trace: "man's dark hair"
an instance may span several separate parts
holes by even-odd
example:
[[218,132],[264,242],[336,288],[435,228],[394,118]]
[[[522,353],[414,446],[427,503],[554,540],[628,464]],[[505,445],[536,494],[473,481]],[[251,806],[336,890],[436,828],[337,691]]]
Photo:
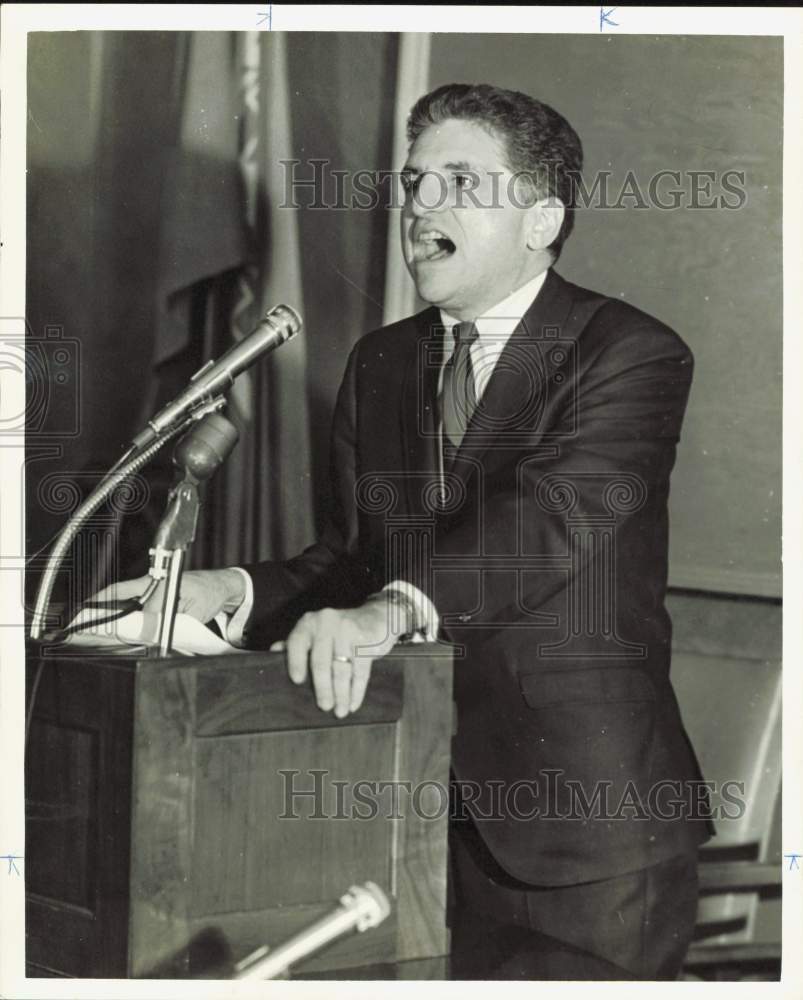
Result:
[[419,99],[412,109],[407,124],[407,137],[412,144],[427,127],[452,119],[468,120],[484,127],[503,144],[509,170],[529,184],[534,200],[551,196],[559,198],[566,208],[565,217],[559,232],[549,249],[556,261],[574,225],[575,195],[583,160],[582,146],[579,138],[567,121],[551,107],[525,94],[485,84],[453,84],[442,86]]

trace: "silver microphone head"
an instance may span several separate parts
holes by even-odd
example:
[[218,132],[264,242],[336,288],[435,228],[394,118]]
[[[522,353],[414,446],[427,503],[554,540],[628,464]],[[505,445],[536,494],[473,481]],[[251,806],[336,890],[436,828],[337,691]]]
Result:
[[296,310],[285,304],[281,304],[269,309],[261,323],[267,324],[280,334],[282,344],[300,332],[303,326],[303,322]]

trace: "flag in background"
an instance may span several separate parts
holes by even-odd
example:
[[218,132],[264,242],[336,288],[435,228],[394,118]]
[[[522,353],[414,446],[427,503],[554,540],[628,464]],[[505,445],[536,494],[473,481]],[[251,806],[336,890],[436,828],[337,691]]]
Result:
[[[170,398],[205,359],[221,355],[232,342],[247,335],[268,308],[285,301],[304,316],[296,210],[281,206],[285,195],[282,161],[293,157],[284,37],[278,34],[197,32],[186,35],[178,61],[175,95],[179,139],[169,169],[162,229],[158,327],[154,364],[160,396]],[[303,333],[242,375],[229,393],[227,414],[240,432],[240,441],[225,464],[206,485],[205,500],[189,565],[212,567],[294,555],[313,540],[308,409],[306,401],[306,353]],[[151,413],[160,401],[152,400]]]
[[159,263],[157,327],[154,360],[156,368],[185,351],[197,334],[197,295],[199,285],[246,266],[253,254],[245,219],[238,156],[241,103],[237,74],[237,47],[234,33],[198,32],[180,34],[176,55],[175,82],[171,100],[177,138],[167,157],[162,202]]
[[[258,246],[258,208],[260,169],[260,122],[261,48],[258,32],[245,32],[237,35],[237,64],[236,69],[240,99],[239,164],[243,193],[243,214],[252,247]],[[231,315],[231,330],[233,339],[238,342],[249,334],[258,321],[260,275],[255,253],[237,273],[235,299]],[[235,383],[230,393],[230,405],[234,406],[243,422],[250,422],[254,415],[253,387],[251,374],[248,370]]]

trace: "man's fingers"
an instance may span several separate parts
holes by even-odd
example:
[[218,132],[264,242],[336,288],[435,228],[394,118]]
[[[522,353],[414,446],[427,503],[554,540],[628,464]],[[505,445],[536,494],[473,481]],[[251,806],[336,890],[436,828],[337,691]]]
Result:
[[349,711],[354,712],[361,706],[367,689],[371,671],[372,659],[367,657],[358,657],[354,659],[352,675],[349,707]]
[[[355,648],[372,637],[372,629],[348,612],[326,609],[303,615],[286,641],[288,671],[294,683],[301,683],[310,671],[318,707],[323,711],[334,711],[336,717],[341,718],[358,709],[363,702],[368,684],[373,657],[355,655]],[[282,648],[280,643],[275,643],[270,649],[277,650]]]
[[351,690],[354,665],[351,648],[341,642],[335,644],[335,651],[332,661],[333,688],[334,694],[335,714],[339,719],[348,714],[351,698]]
[[334,706],[334,696],[332,678],[332,666],[333,644],[332,637],[327,631],[319,629],[313,640],[310,652],[310,665],[318,708],[324,711],[330,711]]
[[88,601],[98,604],[126,600],[139,596],[145,592],[150,581],[150,576],[144,576],[139,578],[116,582],[104,588],[91,597]]
[[289,675],[292,681],[297,684],[303,683],[307,676],[309,651],[311,638],[307,628],[300,622],[295,627],[286,640],[287,666]]

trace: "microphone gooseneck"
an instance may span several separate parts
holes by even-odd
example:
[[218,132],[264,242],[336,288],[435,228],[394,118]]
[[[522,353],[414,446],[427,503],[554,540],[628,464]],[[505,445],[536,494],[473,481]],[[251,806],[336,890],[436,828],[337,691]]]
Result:
[[107,498],[126,478],[145,466],[162,446],[173,436],[181,431],[182,425],[178,426],[129,459],[113,474],[108,475],[71,517],[60,534],[50,555],[39,586],[32,620],[30,636],[36,641],[44,636],[50,599],[58,570],[72,542],[85,522],[102,504]]

